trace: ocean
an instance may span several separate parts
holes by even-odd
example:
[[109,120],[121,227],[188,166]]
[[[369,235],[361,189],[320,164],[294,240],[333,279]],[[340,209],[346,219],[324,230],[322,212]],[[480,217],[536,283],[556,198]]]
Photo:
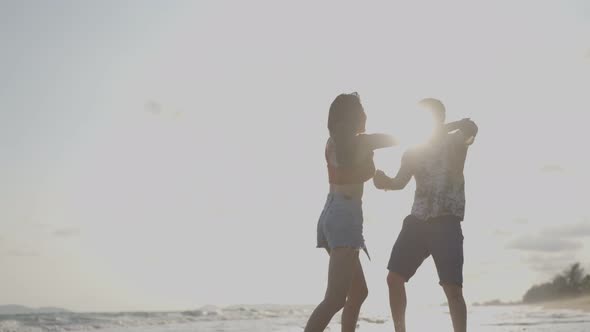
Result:
[[[213,306],[207,306],[196,310],[180,312],[132,312],[110,313],[69,313],[6,315],[0,316],[0,332],[83,331],[118,332],[234,332],[287,332],[302,331],[313,306],[277,305],[237,305],[222,308]],[[514,332],[518,331],[535,332],[590,332],[590,314],[576,311],[560,310],[545,310],[538,307],[526,306],[486,306],[486,307],[469,307],[469,330],[481,332]],[[419,308],[408,308],[407,327],[409,331],[452,331],[448,309],[443,306],[431,306]],[[362,312],[359,321],[357,331],[378,332],[393,332],[393,324],[386,312],[369,314]],[[326,331],[340,331],[339,316],[336,316]]]

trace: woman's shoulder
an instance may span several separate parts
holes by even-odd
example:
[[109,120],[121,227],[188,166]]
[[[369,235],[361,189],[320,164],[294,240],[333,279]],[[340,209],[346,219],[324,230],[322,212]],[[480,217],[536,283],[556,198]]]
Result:
[[335,142],[333,138],[332,137],[328,137],[327,141],[326,139],[325,149],[326,153],[333,152],[335,148]]

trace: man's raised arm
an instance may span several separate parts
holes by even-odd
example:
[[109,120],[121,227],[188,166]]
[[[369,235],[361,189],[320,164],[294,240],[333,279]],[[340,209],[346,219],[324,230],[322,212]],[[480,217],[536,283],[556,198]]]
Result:
[[464,137],[465,144],[470,145],[473,143],[476,136],[478,132],[478,127],[470,118],[466,118],[459,121],[452,122],[445,125],[445,128],[448,132],[457,131]]

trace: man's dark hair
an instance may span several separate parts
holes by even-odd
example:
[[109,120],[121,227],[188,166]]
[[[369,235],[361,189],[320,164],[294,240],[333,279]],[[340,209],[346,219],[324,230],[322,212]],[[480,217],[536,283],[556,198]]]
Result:
[[421,100],[418,104],[426,108],[432,112],[441,122],[444,122],[446,117],[446,110],[444,105],[440,100],[433,98],[426,98]]

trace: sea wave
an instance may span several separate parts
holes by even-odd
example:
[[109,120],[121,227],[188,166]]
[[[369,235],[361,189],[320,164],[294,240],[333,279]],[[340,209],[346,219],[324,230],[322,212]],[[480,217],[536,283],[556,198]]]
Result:
[[309,314],[312,308],[308,306],[261,305],[257,306],[244,305],[242,306],[233,306],[222,308],[208,306],[194,310],[179,312],[128,312],[106,313],[75,313],[71,312],[44,314],[32,314],[0,315],[0,332],[41,332],[83,331],[119,327],[158,326],[191,323],[209,321],[258,320],[288,316],[295,318],[303,317]]
[[[194,331],[286,331],[301,331],[314,306],[272,305],[237,305],[228,307],[205,306],[197,309],[179,312],[128,312],[106,313],[75,313],[71,312],[36,314],[0,315],[0,332],[54,332],[77,331],[133,332]],[[509,332],[526,330],[532,332],[590,332],[590,314],[581,312],[562,310],[547,310],[540,308],[521,306],[511,307],[475,307],[470,309],[470,329],[485,332]],[[447,308],[433,307],[427,310],[410,310],[407,320],[417,330],[431,330],[432,326],[445,326],[450,324]],[[393,328],[388,314],[373,315],[361,314],[359,324],[362,330],[370,332]],[[338,329],[339,316],[332,319],[331,330]]]

